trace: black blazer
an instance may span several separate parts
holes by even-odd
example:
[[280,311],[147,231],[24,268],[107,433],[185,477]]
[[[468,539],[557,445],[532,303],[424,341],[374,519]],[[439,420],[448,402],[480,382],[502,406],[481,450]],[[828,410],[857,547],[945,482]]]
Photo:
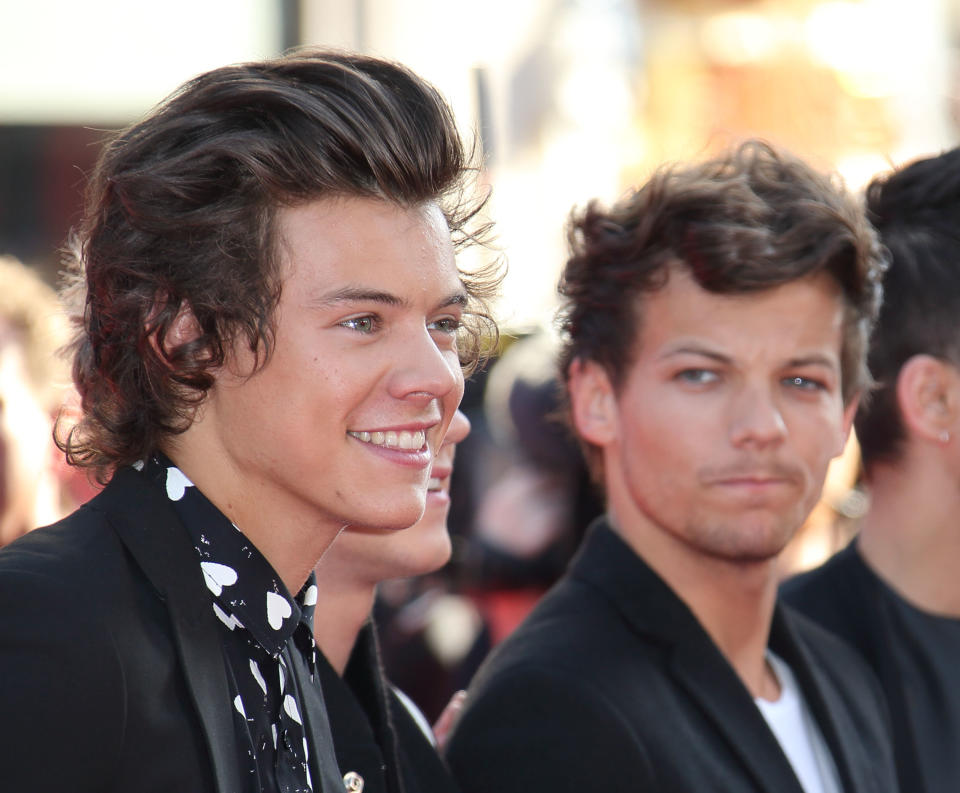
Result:
[[[99,495],[63,521],[29,533],[0,552],[0,788],[35,793],[102,791],[176,791],[232,793],[243,789],[224,658],[209,594],[187,533],[164,496],[132,469],[122,469]],[[311,772],[315,789],[339,793],[344,788],[336,769],[321,690],[310,683],[306,666],[295,668],[304,693],[305,727],[314,735]]]
[[[738,676],[682,601],[603,521],[594,526],[568,572],[515,633],[485,663],[471,684],[466,709],[449,742],[447,756],[455,777],[466,793],[556,793],[566,791],[697,793],[701,791],[803,793],[778,742]],[[845,793],[889,793],[896,789],[887,719],[876,682],[850,649],[812,623],[777,606],[769,646],[791,666],[835,760]]]

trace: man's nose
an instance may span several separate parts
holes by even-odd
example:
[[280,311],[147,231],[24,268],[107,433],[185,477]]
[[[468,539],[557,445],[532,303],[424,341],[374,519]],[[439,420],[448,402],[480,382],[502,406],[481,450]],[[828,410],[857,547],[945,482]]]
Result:
[[420,396],[426,399],[443,398],[454,390],[463,391],[463,375],[456,349],[440,349],[426,327],[421,332],[408,333],[397,345],[395,366],[390,381],[390,392],[392,396],[403,399]]
[[734,446],[752,445],[763,447],[782,441],[787,436],[787,428],[776,392],[767,385],[746,385],[736,394],[730,419],[730,439]]

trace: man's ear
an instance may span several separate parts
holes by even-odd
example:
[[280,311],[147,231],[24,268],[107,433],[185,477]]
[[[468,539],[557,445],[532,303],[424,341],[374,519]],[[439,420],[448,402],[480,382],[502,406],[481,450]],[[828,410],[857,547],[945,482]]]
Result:
[[896,391],[898,405],[905,425],[911,434],[932,442],[943,442],[955,428],[960,410],[960,381],[957,370],[947,362],[926,354],[920,354],[912,357],[902,366],[897,378]]
[[568,375],[568,387],[572,421],[579,436],[598,447],[606,445],[618,436],[618,415],[615,391],[605,368],[595,361],[580,359],[576,359],[571,363]]
[[862,392],[856,392],[844,406],[843,411],[841,430],[841,435],[835,456],[840,456],[846,448],[849,440],[854,420],[857,411],[862,397]]
[[201,330],[190,305],[188,301],[184,300],[180,303],[177,313],[166,332],[162,341],[162,351],[159,347],[160,343],[156,332],[151,333],[149,338],[151,344],[165,359],[169,359],[175,350],[185,344],[195,340],[201,336]]

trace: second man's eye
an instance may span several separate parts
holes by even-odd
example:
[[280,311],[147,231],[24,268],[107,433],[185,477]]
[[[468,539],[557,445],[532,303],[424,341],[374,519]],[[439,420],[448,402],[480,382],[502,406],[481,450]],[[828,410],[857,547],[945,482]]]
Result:
[[371,333],[377,328],[377,321],[375,317],[370,315],[355,317],[344,320],[338,324],[342,326],[364,334]]
[[461,321],[453,317],[447,317],[433,321],[429,324],[429,328],[438,330],[442,332],[452,334],[457,332],[461,327]]
[[794,376],[783,379],[784,384],[797,389],[808,391],[824,390],[825,386],[822,382],[808,377],[798,376]]

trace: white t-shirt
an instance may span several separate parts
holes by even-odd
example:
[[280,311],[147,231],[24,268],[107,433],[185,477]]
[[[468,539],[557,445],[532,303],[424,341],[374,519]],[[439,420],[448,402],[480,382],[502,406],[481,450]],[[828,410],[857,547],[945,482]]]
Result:
[[810,711],[792,671],[783,659],[768,651],[767,659],[780,684],[781,694],[778,700],[772,702],[756,697],[755,702],[778,740],[793,768],[805,793],[842,793],[836,766],[823,736]]

